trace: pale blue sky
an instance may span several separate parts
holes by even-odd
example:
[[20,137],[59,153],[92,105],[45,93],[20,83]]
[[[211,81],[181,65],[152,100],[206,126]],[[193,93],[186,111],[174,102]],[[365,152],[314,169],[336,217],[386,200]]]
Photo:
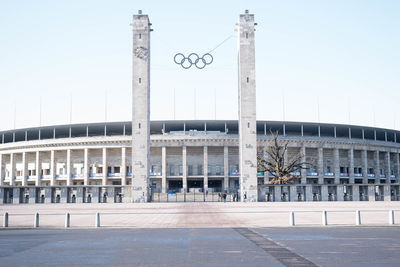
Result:
[[237,119],[237,57],[236,38],[231,38],[213,53],[214,63],[203,70],[184,70],[173,63],[173,55],[178,52],[201,54],[210,50],[227,37],[234,34],[234,28],[239,14],[248,8],[257,21],[256,45],[257,120],[283,120],[283,94],[285,101],[285,120],[300,121],[318,121],[318,97],[321,122],[349,123],[400,129],[400,114],[397,107],[400,97],[400,1],[299,0],[287,1],[123,1],[16,1],[0,0],[0,130],[12,129],[14,125],[14,104],[16,99],[16,128],[38,126],[40,99],[42,103],[42,125],[62,124],[69,123],[70,94],[72,94],[72,123],[105,121],[105,91],[108,96],[107,121],[129,120],[131,116],[131,17],[139,8],[149,15],[154,29],[151,39],[151,116],[153,120],[173,119],[173,91],[176,90],[176,119],[194,119],[194,89],[197,91],[197,119],[214,119],[214,89],[217,96],[217,119]]

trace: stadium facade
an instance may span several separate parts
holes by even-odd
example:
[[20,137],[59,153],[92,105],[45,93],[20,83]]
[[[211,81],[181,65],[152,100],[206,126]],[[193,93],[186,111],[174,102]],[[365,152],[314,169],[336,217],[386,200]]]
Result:
[[[238,42],[238,65],[239,119],[235,121],[202,120],[184,121],[150,121],[150,23],[147,15],[139,14],[133,16],[133,94],[132,121],[128,122],[73,124],[11,130],[0,132],[0,203],[49,203],[183,201],[220,201],[219,192],[227,193],[228,200],[259,201],[399,201],[400,154],[400,132],[395,130],[349,125],[296,122],[256,121],[254,25],[254,16],[246,12],[240,16],[237,24]],[[301,153],[305,161],[312,163],[311,168],[301,170],[298,174],[301,178],[297,184],[285,185],[270,185],[265,183],[272,178],[269,173],[257,173],[257,153],[263,153],[272,143],[271,131],[278,131],[280,139],[289,142],[288,156]]]

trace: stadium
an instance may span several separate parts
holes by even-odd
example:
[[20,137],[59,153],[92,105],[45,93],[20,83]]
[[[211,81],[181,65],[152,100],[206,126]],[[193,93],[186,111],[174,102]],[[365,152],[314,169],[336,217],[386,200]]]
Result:
[[[140,12],[132,17],[133,37],[132,121],[61,125],[11,130],[0,132],[0,203],[80,203],[169,201],[222,201],[221,195],[226,196],[226,201],[356,201],[399,201],[400,154],[400,132],[394,130],[350,125],[298,122],[256,121],[254,26],[254,16],[247,11],[239,16],[237,25],[238,41],[239,120],[150,121],[150,40],[151,24],[147,15]],[[279,139],[289,143],[288,155],[302,153],[305,162],[313,162],[312,167],[297,173],[301,178],[297,184],[283,185],[272,185],[267,183],[271,178],[271,174],[257,172],[257,153],[263,153],[272,143],[271,132],[279,131]],[[184,64],[186,59],[191,64],[190,56],[179,61]]]

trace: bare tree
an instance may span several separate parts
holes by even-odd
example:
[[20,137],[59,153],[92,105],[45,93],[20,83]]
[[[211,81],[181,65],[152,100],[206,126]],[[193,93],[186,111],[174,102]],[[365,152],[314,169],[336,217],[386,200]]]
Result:
[[298,153],[289,157],[287,154],[288,146],[288,141],[284,141],[278,140],[278,131],[274,133],[271,130],[271,134],[273,137],[273,147],[268,147],[266,151],[267,157],[265,157],[263,153],[258,153],[257,159],[258,171],[261,172],[266,172],[272,175],[273,179],[267,182],[267,184],[292,184],[296,181],[300,179],[299,172],[303,169],[308,169],[309,163],[303,161],[303,157],[302,153]]

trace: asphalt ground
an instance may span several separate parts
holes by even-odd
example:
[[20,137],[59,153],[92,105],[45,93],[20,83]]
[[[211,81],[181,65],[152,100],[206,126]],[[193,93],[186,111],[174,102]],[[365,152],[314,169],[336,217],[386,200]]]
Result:
[[301,227],[260,228],[128,228],[122,229],[110,228],[88,229],[0,229],[0,266],[99,266],[228,266],[400,266],[400,226],[372,227],[363,226],[339,227]]

